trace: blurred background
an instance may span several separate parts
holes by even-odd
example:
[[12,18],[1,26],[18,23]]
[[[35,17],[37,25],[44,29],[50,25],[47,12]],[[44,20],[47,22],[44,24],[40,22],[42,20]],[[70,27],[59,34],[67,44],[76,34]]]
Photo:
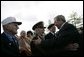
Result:
[[[36,23],[40,21],[43,21],[46,27],[50,24],[54,22],[54,17],[61,14],[65,16],[67,22],[71,23],[78,28],[81,27],[83,27],[83,1],[1,1],[1,21],[10,16],[12,16],[16,18],[18,20],[16,21],[21,21],[22,23],[23,24],[19,26],[18,35],[19,35],[22,30],[28,31],[29,30],[33,31],[32,30],[32,26]],[[1,25],[1,33],[3,32],[2,23]],[[48,31],[49,30],[45,29],[45,33],[48,33]],[[58,31],[57,27],[56,30],[57,31]]]

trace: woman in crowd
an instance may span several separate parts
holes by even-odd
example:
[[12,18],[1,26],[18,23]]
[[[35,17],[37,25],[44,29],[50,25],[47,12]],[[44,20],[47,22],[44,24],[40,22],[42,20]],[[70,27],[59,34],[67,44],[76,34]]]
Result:
[[21,56],[31,56],[31,51],[29,43],[28,45],[28,40],[27,35],[25,31],[21,31],[19,41],[19,45]]

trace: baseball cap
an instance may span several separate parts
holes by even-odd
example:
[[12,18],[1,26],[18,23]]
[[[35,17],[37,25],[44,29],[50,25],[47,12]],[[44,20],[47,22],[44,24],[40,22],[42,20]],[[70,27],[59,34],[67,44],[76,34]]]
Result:
[[17,23],[19,25],[23,24],[21,23],[23,22],[17,22],[15,17],[8,17],[2,21],[2,25],[5,25],[11,23]]

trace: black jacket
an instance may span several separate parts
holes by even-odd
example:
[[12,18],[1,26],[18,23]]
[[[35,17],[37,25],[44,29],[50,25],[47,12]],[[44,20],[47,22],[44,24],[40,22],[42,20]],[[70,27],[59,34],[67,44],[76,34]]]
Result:
[[45,36],[45,40],[48,39],[54,39],[56,37],[54,33],[54,35],[50,32],[46,35]]
[[19,50],[19,46],[15,45],[17,44],[9,40],[7,36],[6,37],[5,33],[2,33],[1,36],[1,56],[19,56],[20,55]]
[[[41,43],[42,48],[44,48],[46,50],[47,49],[48,50],[48,53],[49,55],[52,55],[54,56],[57,55],[60,56],[61,55],[61,53],[64,53],[64,54],[62,54],[62,55],[66,55],[67,53],[66,51],[65,53],[64,52],[59,52],[59,51],[62,51],[62,50],[65,51],[65,50],[63,50],[65,48],[65,46],[67,46],[68,44],[70,44],[70,43],[79,43],[80,36],[77,29],[76,29],[76,27],[71,24],[68,23],[67,22],[63,25],[63,27],[59,30],[59,32],[56,34],[56,38],[55,39],[47,39],[47,40],[44,40]],[[71,55],[71,54],[68,54],[68,55]],[[50,54],[49,53],[50,52]],[[58,51],[57,50],[58,50]]]

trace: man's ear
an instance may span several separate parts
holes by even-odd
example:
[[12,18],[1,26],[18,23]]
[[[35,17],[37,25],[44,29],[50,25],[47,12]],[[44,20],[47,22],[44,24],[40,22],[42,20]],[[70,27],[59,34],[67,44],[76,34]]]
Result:
[[6,29],[7,30],[9,25],[3,25],[3,29]]

